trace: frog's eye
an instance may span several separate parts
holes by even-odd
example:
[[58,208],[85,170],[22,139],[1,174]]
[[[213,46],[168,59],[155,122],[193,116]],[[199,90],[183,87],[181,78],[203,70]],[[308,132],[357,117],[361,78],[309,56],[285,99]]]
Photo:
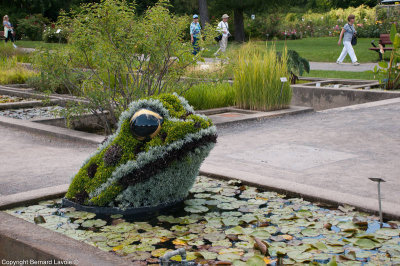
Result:
[[144,140],[149,139],[154,137],[158,134],[161,129],[161,126],[163,122],[163,118],[157,113],[148,109],[141,109],[135,112],[130,121],[130,130],[134,137],[140,140]]

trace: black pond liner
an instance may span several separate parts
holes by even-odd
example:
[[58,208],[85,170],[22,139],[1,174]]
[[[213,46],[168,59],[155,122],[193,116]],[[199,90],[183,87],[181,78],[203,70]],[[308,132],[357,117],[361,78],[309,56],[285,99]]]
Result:
[[123,210],[119,208],[113,207],[105,207],[82,205],[73,201],[63,198],[62,201],[62,207],[73,207],[79,211],[84,211],[94,213],[98,215],[107,215],[120,214],[126,216],[135,216],[135,218],[157,215],[162,212],[167,212],[171,211],[176,210],[176,208],[182,205],[184,198],[173,202],[164,203],[159,205],[134,208],[128,208]]

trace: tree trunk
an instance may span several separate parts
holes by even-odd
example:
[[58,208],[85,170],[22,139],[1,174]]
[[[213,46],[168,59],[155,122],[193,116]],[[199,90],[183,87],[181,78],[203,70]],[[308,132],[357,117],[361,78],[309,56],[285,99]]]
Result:
[[208,13],[207,0],[199,0],[199,9],[200,21],[202,28],[204,28],[206,24],[206,23],[210,23],[209,15]]
[[243,9],[234,9],[234,21],[235,37],[235,41],[240,42],[244,42],[245,40],[244,28],[243,13]]

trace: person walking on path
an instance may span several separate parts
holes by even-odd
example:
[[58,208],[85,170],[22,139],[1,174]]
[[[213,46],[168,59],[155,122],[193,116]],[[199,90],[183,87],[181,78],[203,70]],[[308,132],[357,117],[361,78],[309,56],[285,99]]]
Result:
[[341,64],[347,55],[348,53],[350,57],[353,64],[353,65],[358,66],[359,64],[352,45],[352,40],[353,36],[357,33],[354,26],[355,16],[351,14],[351,15],[348,16],[348,22],[343,28],[340,34],[338,45],[340,46],[343,38],[343,49],[337,61],[338,64]]
[[16,47],[15,42],[13,34],[13,28],[10,22],[9,21],[8,15],[6,15],[3,17],[4,35],[6,44],[10,39],[13,44],[14,48],[17,48],[17,45]]
[[198,39],[199,39],[201,27],[199,22],[198,19],[198,15],[196,14],[194,15],[193,16],[193,21],[190,25],[190,28],[191,42],[193,46],[193,52],[191,52],[195,55],[199,52]]
[[229,17],[226,13],[222,16],[222,20],[218,25],[217,30],[222,34],[222,38],[219,42],[220,47],[214,55],[218,55],[219,52],[225,53],[227,47],[228,39],[229,35],[230,37],[228,21]]

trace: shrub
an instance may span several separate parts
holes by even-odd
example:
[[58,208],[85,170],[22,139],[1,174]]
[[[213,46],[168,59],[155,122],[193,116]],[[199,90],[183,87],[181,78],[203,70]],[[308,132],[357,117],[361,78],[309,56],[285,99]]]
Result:
[[36,15],[32,15],[25,17],[27,18],[20,19],[18,20],[18,24],[16,28],[16,33],[17,31],[18,36],[25,36],[31,40],[34,41],[40,41],[42,40],[42,36],[45,25],[49,23],[49,20],[41,15],[42,14],[34,14]]
[[281,84],[280,77],[288,77],[287,62],[287,54],[286,50],[278,57],[275,47],[268,47],[262,50],[251,43],[247,43],[238,52],[238,56],[235,63],[236,67],[234,71],[234,86],[236,93],[236,103],[238,107],[246,109],[265,111],[285,108],[290,104],[292,93],[289,83]]
[[53,23],[51,26],[45,27],[43,34],[43,41],[47,43],[67,43],[67,31],[59,28],[60,27],[55,27],[55,25]]
[[[200,52],[196,57],[192,56],[192,46],[182,38],[187,29],[187,17],[179,17],[170,13],[168,9],[168,1],[162,0],[150,9],[141,17],[136,14],[133,6],[122,0],[103,0],[98,3],[94,3],[82,5],[79,11],[59,17],[59,23],[69,34],[67,46],[50,52],[42,50],[38,52],[35,64],[44,79],[48,78],[61,81],[70,94],[81,97],[87,101],[79,103],[95,113],[109,111],[108,121],[102,121],[110,131],[109,124],[116,124],[122,111],[126,110],[131,102],[139,98],[158,94],[170,91],[176,84],[188,66],[195,65],[204,51]],[[203,47],[212,42],[215,34],[214,28],[208,27],[203,31],[206,41],[200,39],[199,46]]]
[[215,108],[231,106],[235,105],[235,91],[232,85],[226,82],[213,83],[204,83],[198,84],[192,87],[186,92],[183,95],[193,107],[197,110],[201,110]]

